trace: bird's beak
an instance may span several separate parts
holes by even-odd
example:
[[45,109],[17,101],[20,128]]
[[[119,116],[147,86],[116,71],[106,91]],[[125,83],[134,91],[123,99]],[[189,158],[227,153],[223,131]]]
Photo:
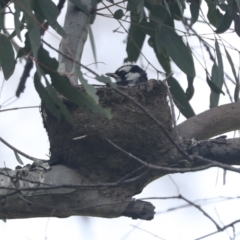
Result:
[[113,78],[117,81],[121,80],[120,79],[119,76],[114,73],[105,73],[105,75]]

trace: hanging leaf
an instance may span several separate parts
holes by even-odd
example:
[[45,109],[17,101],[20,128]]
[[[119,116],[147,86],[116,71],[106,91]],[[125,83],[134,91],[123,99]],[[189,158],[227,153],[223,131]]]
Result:
[[28,32],[29,40],[31,45],[31,49],[34,57],[36,58],[37,57],[37,53],[39,48],[41,44],[41,39],[40,30],[37,24],[34,22],[31,27],[28,24]]
[[155,53],[158,60],[158,61],[166,73],[167,74],[168,74],[172,71],[171,70],[170,58],[166,51],[162,46],[162,48],[160,54],[157,48],[155,38],[150,37],[148,41],[149,45],[150,46],[152,47]]
[[12,45],[6,36],[2,34],[0,34],[0,61],[3,73],[4,74],[4,78],[7,80],[10,78],[14,71],[15,67],[15,63],[14,51]]
[[207,82],[212,91],[218,94],[222,93],[224,96],[225,94],[215,83],[210,80],[208,76],[207,77]]
[[231,15],[230,15],[227,11],[224,15],[221,23],[215,31],[218,35],[219,34],[223,33],[229,29],[233,20],[233,16]]
[[95,20],[97,11],[96,12],[98,2],[100,1],[98,0],[93,0],[91,1],[92,5],[92,9],[89,19],[89,24],[93,24]]
[[[127,40],[127,44],[126,48],[127,54],[128,55],[126,59],[124,59],[124,62],[136,62],[140,54],[145,38],[146,35],[142,28],[138,23],[139,19],[139,15],[135,13],[131,12],[131,23]],[[145,17],[142,21],[142,22],[146,21]]]
[[201,0],[193,0],[189,1],[190,3],[191,20],[191,27],[198,19],[200,9],[201,1]]
[[193,116],[195,116],[194,110],[192,108],[190,104],[186,99],[185,97],[185,93],[182,88],[181,86],[175,78],[171,77],[167,80],[167,81],[170,88],[170,91],[173,98],[173,100],[175,104],[183,116],[185,116],[187,119]]
[[215,40],[215,44],[216,52],[218,63],[218,67],[217,69],[219,73],[219,78],[218,83],[219,81],[219,86],[221,89],[224,81],[224,69],[223,65],[222,56],[219,45],[217,40]]
[[44,104],[44,105],[49,111],[49,112],[59,120],[60,120],[61,116],[61,114],[59,110],[55,104],[55,103],[52,98],[49,94],[45,87],[43,86],[40,80],[39,73],[36,71],[34,75],[34,84],[35,88]]
[[76,87],[72,86],[69,80],[66,76],[60,75],[57,71],[58,63],[56,59],[50,57],[48,52],[44,49],[41,47],[38,52],[38,62],[40,67],[43,74],[49,74],[51,78],[52,85],[56,90],[58,93],[64,96],[70,101],[77,104],[83,111],[85,111],[89,112],[89,110],[104,115],[110,119],[111,117],[110,111],[109,109],[105,109],[94,101],[94,99],[86,93],[81,92],[76,89]]
[[17,53],[17,58],[20,58],[24,56],[24,55],[26,56],[30,53],[31,49],[31,46],[28,34],[28,32],[26,32],[25,35],[25,46],[23,48],[19,48],[18,55]]
[[169,16],[171,17],[171,12],[167,1],[165,0],[163,0],[165,6],[167,11],[168,11]]
[[58,108],[61,114],[72,124],[74,123],[73,118],[65,104],[61,101],[55,89],[51,86],[49,82],[46,78],[47,77],[43,77],[45,78],[46,85],[46,89],[48,92],[50,96],[54,102],[55,104]]
[[207,16],[209,21],[213,26],[217,28],[221,25],[223,17],[223,15],[217,7],[217,4],[216,3],[212,1],[209,1],[207,2],[208,6],[208,11]]
[[225,47],[225,52],[229,63],[231,67],[233,75],[235,79],[236,84],[239,80],[239,78],[237,76],[233,61],[230,54],[229,53]]
[[[211,82],[215,85],[220,89],[222,89],[223,81],[221,79],[219,68],[215,61],[212,68],[211,81]],[[219,90],[213,90],[210,85],[211,90],[210,99],[210,108],[212,108],[218,106],[220,96],[219,93],[217,93],[215,92]],[[209,83],[208,79],[208,75],[207,78],[207,82]]]
[[229,63],[231,67],[233,75],[235,79],[236,86],[235,87],[234,94],[234,98],[235,102],[238,102],[239,100],[239,92],[240,88],[239,77],[237,76],[233,61],[232,60],[231,56],[228,52],[226,48],[225,47],[225,52]]
[[188,47],[185,44],[180,36],[171,28],[162,24],[158,24],[157,28],[156,29],[156,42],[158,49],[163,45],[169,55],[175,63],[187,76],[194,77],[195,75],[195,71],[193,59]]
[[116,88],[117,86],[118,85],[114,82],[112,82],[110,78],[102,75],[98,76],[96,76],[95,79],[101,82],[106,84],[110,84],[112,88],[113,87]]
[[97,93],[96,89],[93,85],[89,84],[87,80],[85,79],[84,78],[81,71],[80,72],[79,67],[75,67],[75,71],[81,83],[88,94],[88,95],[92,97],[96,103],[99,103],[99,98],[97,94],[95,93]]
[[59,11],[57,7],[54,3],[53,1],[46,0],[43,0],[39,1],[34,1],[35,5],[36,3],[42,11],[43,16],[44,16],[52,28],[60,35],[65,38],[66,36],[66,34],[62,27],[58,24],[57,20],[58,14],[59,16]]
[[94,58],[96,64],[97,66],[97,61],[96,52],[95,43],[93,34],[90,24],[89,26],[88,30],[89,28],[89,33],[90,41],[91,45]]
[[17,160],[19,164],[24,165],[23,161],[21,159],[16,151],[14,149],[14,153]]
[[186,100],[190,101],[191,100],[193,96],[195,91],[194,88],[193,83],[194,77],[188,77],[187,75],[188,85],[186,92]]

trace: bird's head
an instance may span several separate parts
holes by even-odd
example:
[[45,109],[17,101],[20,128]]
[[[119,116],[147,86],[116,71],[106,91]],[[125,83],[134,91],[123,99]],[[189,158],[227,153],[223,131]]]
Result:
[[113,77],[116,81],[118,85],[125,86],[129,85],[130,86],[134,86],[139,83],[144,82],[145,82],[149,79],[147,79],[147,74],[143,69],[136,65],[130,64],[126,65],[124,65],[119,68],[114,72],[116,73],[106,73],[107,76]]

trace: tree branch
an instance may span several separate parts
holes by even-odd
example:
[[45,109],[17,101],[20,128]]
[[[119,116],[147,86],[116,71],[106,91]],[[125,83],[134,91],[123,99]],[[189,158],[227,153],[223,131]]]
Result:
[[177,126],[177,130],[179,135],[187,139],[196,138],[194,139],[202,140],[210,138],[227,132],[236,130],[240,129],[240,102],[237,102],[228,104],[213,108],[191,118],[182,123]]

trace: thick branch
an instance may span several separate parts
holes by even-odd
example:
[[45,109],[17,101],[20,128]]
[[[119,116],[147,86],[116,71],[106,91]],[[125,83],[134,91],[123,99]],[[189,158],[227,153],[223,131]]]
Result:
[[187,152],[191,155],[196,155],[222,163],[229,165],[240,165],[240,138],[229,139],[221,138],[216,138],[218,139],[213,139],[205,141],[200,142],[193,146],[189,148]]
[[237,103],[232,103],[213,108],[187,120],[177,126],[177,130],[179,135],[187,139],[191,139],[194,138],[199,140],[203,140],[231,131],[240,129],[240,102],[235,102]]
[[[78,79],[75,73],[75,64],[74,59],[77,62],[81,62],[81,58],[85,42],[86,42],[88,33],[88,29],[89,15],[88,15],[79,9],[72,3],[68,1],[67,11],[66,13],[64,25],[64,29],[67,35],[66,39],[62,39],[59,49],[59,51],[68,56],[73,60],[69,60],[69,59],[60,54],[59,55],[59,72],[67,75],[73,85],[78,85]],[[81,2],[85,7],[89,13],[92,7],[91,0],[82,0]]]
[[[154,208],[150,203],[144,202],[137,204],[131,198],[124,190],[121,186],[113,188],[105,187],[103,182],[102,187],[92,188],[90,182],[88,187],[88,182],[75,171],[64,166],[60,165],[55,165],[51,170],[46,172],[40,171],[30,171],[26,177],[22,177],[15,171],[4,169],[0,170],[0,219],[10,219],[36,217],[47,217],[51,216],[58,217],[67,217],[75,215],[95,216],[109,218],[120,217],[125,210],[125,216],[150,220],[154,214]],[[130,208],[134,202],[133,209],[130,213]],[[61,186],[54,189],[53,186]],[[76,184],[81,186],[77,188]]]

